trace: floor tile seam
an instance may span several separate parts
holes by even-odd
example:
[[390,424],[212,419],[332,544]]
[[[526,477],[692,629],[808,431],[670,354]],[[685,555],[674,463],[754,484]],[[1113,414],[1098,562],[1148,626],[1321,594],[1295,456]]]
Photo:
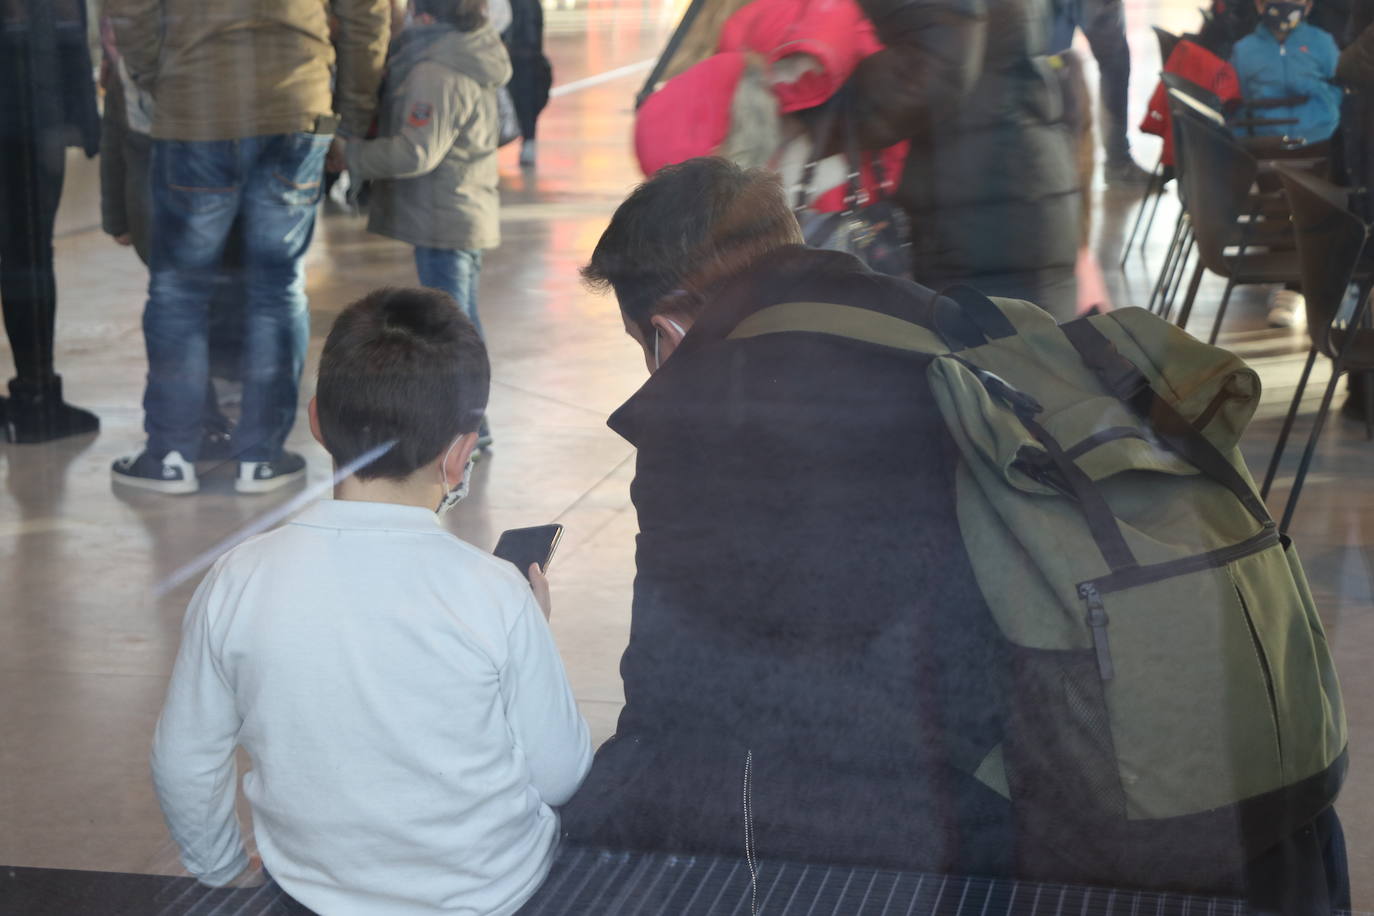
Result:
[[[554,517],[554,522],[559,523],[575,510],[594,492],[607,482],[629,462],[634,459],[635,454],[632,450],[625,458],[615,464],[613,468],[572,502],[567,508]],[[627,505],[614,510],[604,521],[589,532],[587,536],[568,551],[568,558],[577,556],[587,544],[589,544],[618,518],[631,507]]]
[[604,411],[579,404],[569,402],[507,382],[493,379],[491,383],[493,387],[499,387],[535,398],[570,409],[600,417],[604,415]]

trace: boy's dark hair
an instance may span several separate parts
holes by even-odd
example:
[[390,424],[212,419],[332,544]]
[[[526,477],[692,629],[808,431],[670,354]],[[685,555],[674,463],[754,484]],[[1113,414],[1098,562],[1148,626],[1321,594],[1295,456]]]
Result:
[[459,31],[472,32],[488,22],[487,10],[488,6],[487,0],[413,0],[416,14],[429,14],[437,21],[455,26]]
[[322,440],[339,468],[347,466],[378,447],[393,443],[383,454],[353,473],[361,479],[403,479],[438,458],[457,436],[477,430],[487,402],[491,372],[484,343],[453,298],[439,290],[416,288],[378,289],[350,306],[337,318],[325,342],[319,370],[317,409]]
[[625,316],[647,334],[653,333],[649,319],[664,309],[664,302],[672,297],[671,309],[694,317],[705,304],[704,295],[711,286],[749,266],[760,257],[782,246],[805,243],[776,174],[760,169],[745,170],[720,157],[695,158],[661,170],[632,193],[617,210],[581,274],[589,286],[599,291],[613,289]]

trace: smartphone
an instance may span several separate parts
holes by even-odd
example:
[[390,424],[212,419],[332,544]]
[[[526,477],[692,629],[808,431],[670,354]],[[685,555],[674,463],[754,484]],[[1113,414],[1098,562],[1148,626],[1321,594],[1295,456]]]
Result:
[[502,533],[493,552],[494,556],[512,563],[527,579],[529,567],[536,562],[542,571],[546,571],[563,533],[563,526],[558,523],[540,526],[512,529]]

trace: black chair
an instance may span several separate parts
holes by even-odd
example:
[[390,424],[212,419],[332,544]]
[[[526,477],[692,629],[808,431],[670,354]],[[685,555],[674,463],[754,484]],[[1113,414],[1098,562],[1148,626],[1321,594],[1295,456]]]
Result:
[[[1192,252],[1193,242],[1186,206],[1184,185],[1181,177],[1185,168],[1183,150],[1175,137],[1174,150],[1174,168],[1180,207],[1169,246],[1147,306],[1149,310],[1167,318]],[[1167,73],[1160,75],[1167,91],[1167,101],[1172,125],[1183,111],[1196,107],[1199,113],[1223,121],[1219,98],[1178,75]],[[1206,97],[1211,95],[1211,105]]]
[[1266,226],[1263,198],[1250,195],[1260,171],[1260,163],[1233,139],[1226,128],[1189,111],[1180,111],[1174,126],[1176,142],[1184,151],[1185,167],[1181,177],[1181,189],[1199,256],[1177,325],[1186,328],[1205,269],[1224,277],[1228,281],[1208,340],[1215,343],[1233,291],[1239,285],[1293,283],[1300,282],[1297,252],[1282,250],[1251,251],[1257,245],[1266,245],[1282,235],[1273,233],[1274,219]]
[[1157,26],[1151,26],[1159,46],[1161,66],[1166,64],[1182,37]]
[[[1374,264],[1366,256],[1370,228],[1349,210],[1348,191],[1300,170],[1280,169],[1278,173],[1291,202],[1311,347],[1261,488],[1261,495],[1266,499],[1274,480],[1314,364],[1319,353],[1332,361],[1332,372],[1293,483],[1279,529],[1286,532],[1294,514],[1340,376],[1350,370],[1374,370],[1374,329],[1362,326],[1369,309],[1368,301],[1374,282]],[[1340,320],[1341,306],[1353,281],[1359,296],[1355,312],[1347,323]],[[1366,388],[1366,436],[1374,438],[1374,392]],[[1366,375],[1365,383],[1374,388],[1374,374]]]
[[[1165,166],[1162,152],[1137,209],[1132,229],[1122,250],[1120,266],[1124,267],[1131,249],[1139,235],[1141,243],[1140,248],[1143,254],[1145,245],[1149,238],[1167,182],[1170,178],[1170,170]],[[1165,66],[1181,38],[1157,26],[1152,27],[1159,45],[1161,68]],[[1139,234],[1143,222],[1145,227],[1143,235]],[[1148,221],[1144,220],[1148,209],[1149,214]]]
[[[1194,248],[1194,238],[1186,200],[1186,187],[1181,176],[1186,172],[1186,151],[1181,142],[1175,142],[1174,153],[1180,209],[1173,236],[1147,307],[1168,321]],[[1262,244],[1267,247],[1292,248],[1291,232],[1288,226],[1288,204],[1281,191],[1276,190],[1251,194],[1246,219],[1253,244]],[[1182,78],[1171,74],[1166,82],[1172,124],[1184,116],[1199,116],[1216,132],[1229,136],[1218,96]],[[1272,171],[1272,164],[1261,160],[1259,164],[1262,175]]]

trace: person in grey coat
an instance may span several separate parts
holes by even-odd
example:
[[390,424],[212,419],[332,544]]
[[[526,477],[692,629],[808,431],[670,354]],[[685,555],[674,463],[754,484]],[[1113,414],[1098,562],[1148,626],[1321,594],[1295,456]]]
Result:
[[[350,141],[345,154],[352,182],[371,181],[369,231],[414,245],[419,283],[451,294],[484,338],[477,302],[483,250],[500,245],[497,149],[499,130],[497,91],[511,79],[511,61],[498,33],[488,22],[486,0],[415,0],[413,23],[394,41],[384,85],[378,138]],[[492,438],[484,420],[478,446],[488,448]]]

